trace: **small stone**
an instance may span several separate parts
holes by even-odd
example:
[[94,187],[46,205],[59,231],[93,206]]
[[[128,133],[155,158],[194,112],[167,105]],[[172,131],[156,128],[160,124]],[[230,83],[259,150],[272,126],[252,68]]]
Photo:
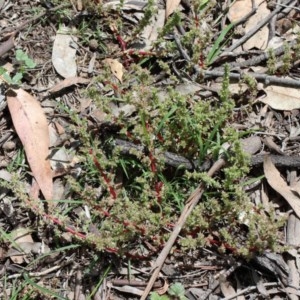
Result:
[[92,51],[93,51],[97,50],[98,46],[98,41],[95,39],[91,39],[89,42],[89,46]]
[[8,141],[3,144],[3,149],[7,151],[11,151],[15,149],[16,145],[15,142],[11,141]]

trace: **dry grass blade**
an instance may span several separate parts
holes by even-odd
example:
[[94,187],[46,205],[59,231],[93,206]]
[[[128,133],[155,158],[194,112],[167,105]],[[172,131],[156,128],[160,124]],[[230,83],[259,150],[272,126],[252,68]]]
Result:
[[40,105],[40,104],[35,98],[25,91],[21,89],[9,90],[7,97],[8,106],[15,129],[24,147],[27,159],[32,172],[46,200],[51,200],[53,191],[52,172],[50,162],[47,158],[48,154],[50,141],[49,136],[47,120],[43,110]]

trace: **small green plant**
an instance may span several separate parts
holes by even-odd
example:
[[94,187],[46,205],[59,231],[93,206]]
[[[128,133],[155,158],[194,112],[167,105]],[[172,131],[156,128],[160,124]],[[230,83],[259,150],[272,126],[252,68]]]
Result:
[[268,74],[272,75],[275,74],[276,70],[276,64],[277,62],[275,54],[273,49],[271,48],[269,48],[268,51],[268,57],[267,64],[268,70]]
[[284,53],[282,59],[283,64],[280,70],[284,75],[288,74],[292,66],[292,53],[290,48],[288,44],[284,44]]
[[2,67],[0,67],[0,74],[7,83],[11,85],[20,85],[26,71],[35,67],[36,65],[34,61],[30,58],[29,58],[27,54],[20,49],[17,49],[15,58],[19,64],[18,68],[14,75],[12,76],[8,73],[6,69]]
[[152,17],[155,16],[156,12],[157,12],[155,2],[154,0],[148,0],[147,3],[146,7],[144,9],[144,13],[143,17],[140,21],[133,35],[134,36],[138,34],[143,31],[144,28],[148,25],[149,25]]
[[169,296],[165,295],[160,296],[157,292],[152,292],[150,298],[152,300],[186,300],[189,298],[185,297],[185,291],[184,286],[180,283],[175,283],[171,285],[167,292]]

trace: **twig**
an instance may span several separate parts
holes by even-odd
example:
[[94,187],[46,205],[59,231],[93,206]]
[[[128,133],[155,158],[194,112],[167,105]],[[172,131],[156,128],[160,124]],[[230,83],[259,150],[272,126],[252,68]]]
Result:
[[[140,299],[145,300],[152,288],[154,283],[156,280],[169,253],[179,234],[187,218],[191,213],[203,194],[205,187],[203,183],[200,183],[199,185],[193,192],[187,200],[184,208],[181,214],[168,241],[158,257],[152,269],[153,271],[152,275]],[[211,177],[219,170],[225,165],[225,161],[222,157],[221,159],[217,160],[208,172],[207,175]]]
[[[278,167],[286,167],[299,168],[300,166],[300,157],[298,156],[288,156],[274,155],[270,155],[272,162]],[[256,155],[251,158],[251,165],[254,166],[261,165],[263,164],[264,156],[265,155]]]
[[74,299],[75,300],[81,299],[80,298],[80,294],[82,287],[82,273],[79,269],[76,273],[75,282]]
[[[48,275],[48,274],[61,268],[63,266],[57,265],[55,266],[50,268],[42,271],[40,272],[32,272],[28,273],[29,276],[34,277],[38,277]],[[12,279],[19,278],[23,276],[22,272],[21,274],[14,274],[7,277],[8,279]]]
[[[241,295],[250,293],[251,292],[257,290],[257,286],[251,286],[246,288],[242,290],[241,290],[233,295],[232,295],[228,297],[220,299],[222,300],[229,300],[234,299]],[[277,287],[279,286],[278,282],[272,282],[270,283],[263,283],[263,286],[266,287]]]
[[[180,155],[170,152],[164,152],[162,155],[166,164],[173,167],[182,167],[188,170],[191,170],[199,166],[197,161],[191,161],[184,157]],[[127,155],[131,154],[133,150],[138,151],[142,153],[146,153],[146,149],[143,146],[137,145],[133,143],[119,139],[115,139],[115,146],[120,147],[121,153]],[[205,168],[205,166],[201,166],[200,168]],[[154,154],[159,155],[157,152]],[[207,167],[206,170],[208,169]],[[201,169],[204,170],[206,169]]]
[[[144,287],[148,284],[146,282],[142,281],[135,280],[119,279],[115,279],[111,281],[112,285],[117,286],[123,286],[125,285],[137,287]],[[163,283],[160,281],[158,281],[154,283],[153,287],[156,288],[161,288],[163,287]]]
[[[295,88],[300,88],[300,81],[298,80],[291,79],[287,78],[282,78],[275,76],[271,76],[267,74],[255,73],[256,72],[239,73],[235,73],[231,72],[229,73],[229,77],[230,79],[239,80],[246,76],[244,75],[250,76],[254,78],[258,81],[263,83],[266,85],[275,85],[288,87]],[[200,70],[203,72],[204,78],[217,77],[223,77],[225,72],[217,70],[208,71],[204,71]]]
[[[210,163],[211,162],[207,162],[200,166],[197,160],[191,161],[184,157],[180,155],[170,152],[166,152],[162,154],[164,156],[165,162],[167,165],[175,167],[182,167],[188,170],[192,170],[199,167],[202,171],[208,170]],[[278,167],[291,167],[300,168],[300,157],[298,156],[274,155],[270,155],[272,162]],[[115,145],[119,147],[122,154],[128,155],[132,153],[132,150],[138,151],[143,153],[145,151],[144,147],[140,146],[134,144],[120,139],[115,139]],[[252,155],[250,161],[250,166],[255,167],[263,164],[264,159],[264,155]],[[251,155],[251,153],[248,153],[246,149],[244,151]]]
[[[278,18],[278,14],[277,14],[270,20],[269,29],[269,37],[268,39],[269,41],[275,36],[276,32],[276,23]],[[275,0],[277,1],[276,6],[278,6],[280,4],[281,0]]]
[[[280,6],[278,6],[275,10],[260,22],[252,29],[245,35],[234,44],[228,48],[223,51],[226,52],[230,52],[232,51],[244,43],[249,39],[264,26],[270,21],[273,17],[284,9],[284,7]],[[294,1],[295,0],[289,0],[286,5],[288,5]]]
[[[229,67],[232,68],[240,68],[252,66],[257,65],[262,62],[266,60],[270,57],[270,55],[268,51],[265,52],[253,58],[243,62],[239,63],[237,62],[229,63]],[[285,49],[285,46],[283,45],[273,50],[272,53],[273,54],[276,56],[278,56],[284,53]],[[295,39],[288,43],[288,46],[292,48],[293,47],[298,43],[297,39]],[[222,66],[215,69],[213,70],[219,70],[224,67],[222,67]],[[222,55],[228,55],[228,52],[227,52]],[[237,55],[239,54],[238,52]]]
[[295,6],[297,2],[297,0],[294,1],[294,2],[289,5],[280,4],[276,4],[286,8],[283,12],[285,12],[285,14],[287,14],[292,10],[300,11],[300,9]]

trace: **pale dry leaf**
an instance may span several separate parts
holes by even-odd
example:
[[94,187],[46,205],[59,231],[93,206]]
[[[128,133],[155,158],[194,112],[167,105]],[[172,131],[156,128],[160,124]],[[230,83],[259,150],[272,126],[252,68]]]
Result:
[[11,236],[14,241],[15,242],[11,243],[10,248],[7,253],[6,256],[11,258],[12,261],[16,264],[20,264],[24,263],[25,255],[26,245],[24,250],[21,246],[24,243],[33,243],[33,239],[32,238],[31,233],[28,229],[22,228],[17,228],[11,232]]
[[289,204],[297,216],[300,217],[300,198],[296,194],[292,192],[290,188],[281,176],[280,172],[278,171],[272,161],[270,156],[265,156],[264,163],[264,172],[267,180],[270,186],[284,198]]
[[265,98],[259,99],[263,103],[267,104],[274,109],[279,110],[283,110],[287,111],[300,108],[300,96],[299,91],[298,89],[278,86],[269,85],[271,86],[266,87],[264,90],[267,94]]
[[0,179],[10,182],[12,178],[12,177],[11,173],[6,170],[2,169],[0,171]]
[[7,95],[7,102],[14,126],[19,137],[24,147],[27,159],[33,175],[37,182],[46,200],[51,200],[53,191],[52,172],[49,159],[47,159],[49,152],[49,147],[50,141],[47,120],[42,108],[39,102],[35,98],[25,91],[21,89],[10,90]]
[[116,0],[118,1],[109,1],[105,3],[101,4],[103,5],[103,8],[108,7],[115,10],[120,8],[125,11],[127,10],[131,10],[142,11],[143,9],[147,4],[147,2],[142,0],[141,1],[135,0],[133,1],[129,0],[125,0],[123,4],[120,7],[120,0]]
[[122,82],[123,72],[123,66],[118,60],[114,59],[112,59],[108,58],[103,61],[107,64],[108,64],[112,72],[117,79],[121,82]]
[[52,62],[54,67],[58,74],[65,78],[75,77],[77,72],[76,55],[76,47],[77,37],[73,36],[68,33],[67,27],[63,33],[58,32],[56,35],[52,51]]
[[[249,39],[243,44],[243,49],[245,50],[249,50],[255,48],[263,50],[267,48],[269,35],[269,30],[267,25],[265,25]],[[265,18],[266,15],[270,14],[270,10],[267,7],[267,2],[265,1],[259,5],[258,5],[261,0],[256,0],[256,5],[258,8],[255,14],[249,18],[249,19],[246,23],[245,27],[245,31],[246,33],[253,29],[261,20]]]
[[293,181],[293,182],[290,187],[292,191],[298,194],[299,197],[300,195],[300,182],[298,177],[298,180]]
[[58,133],[56,129],[54,124],[52,123],[51,122],[48,126],[49,136],[50,140],[50,144],[49,147],[55,147],[59,144],[60,138]]
[[231,23],[236,22],[237,22],[247,15],[247,14],[251,12],[252,8],[252,0],[239,0],[241,1],[236,1],[231,5],[227,15]]
[[220,278],[220,287],[222,292],[225,297],[231,297],[235,295],[236,293],[235,289],[233,287],[230,282],[226,280],[226,278],[221,275]]
[[143,293],[143,291],[135,287],[127,285],[125,285],[121,287],[112,286],[113,289],[115,289],[124,293],[128,293],[134,295],[141,296]]
[[144,29],[140,35],[145,45],[142,49],[149,50],[152,48],[152,43],[156,41],[158,37],[159,31],[159,29],[163,28],[165,21],[165,10],[160,8],[155,16],[154,14],[149,23]]
[[179,5],[181,1],[179,0],[167,0],[166,3],[166,19],[176,10]]
[[256,136],[250,136],[250,137],[242,139],[240,142],[243,150],[244,151],[248,154],[252,155],[258,152],[262,147],[262,142],[260,137]]
[[54,125],[59,136],[61,136],[61,135],[65,134],[65,128],[58,122],[54,122]]
[[[231,83],[229,88],[230,90],[231,95],[239,95],[245,93],[249,88],[246,84],[242,83]],[[213,83],[210,87],[215,89],[216,90],[221,90],[222,88],[222,83]]]
[[48,91],[51,93],[56,93],[60,91],[65,88],[69,87],[73,85],[80,84],[86,84],[90,83],[90,79],[79,77],[69,77],[60,82],[54,86]]

